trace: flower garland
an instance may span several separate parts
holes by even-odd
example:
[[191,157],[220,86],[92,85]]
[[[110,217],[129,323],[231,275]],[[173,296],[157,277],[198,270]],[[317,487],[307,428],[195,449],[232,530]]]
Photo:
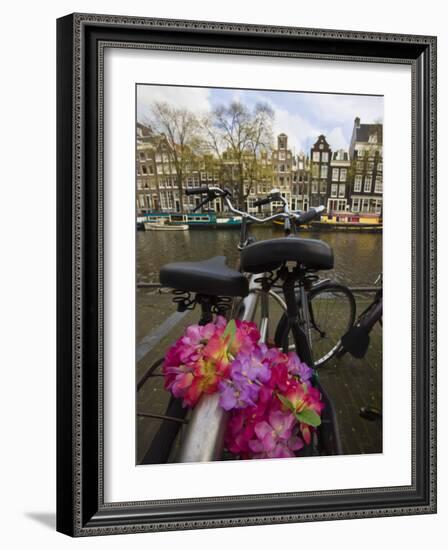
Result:
[[177,398],[182,399],[183,406],[193,408],[203,394],[219,393],[221,407],[230,413],[225,435],[225,445],[230,452],[243,459],[293,457],[297,451],[310,444],[313,432],[321,424],[321,413],[324,406],[320,393],[311,383],[313,371],[293,353],[286,354],[275,347],[269,347],[260,342],[260,333],[254,323],[236,320],[226,322],[224,318],[218,316],[215,322],[203,326],[193,325],[187,327],[184,334],[168,351],[163,364],[165,387]]

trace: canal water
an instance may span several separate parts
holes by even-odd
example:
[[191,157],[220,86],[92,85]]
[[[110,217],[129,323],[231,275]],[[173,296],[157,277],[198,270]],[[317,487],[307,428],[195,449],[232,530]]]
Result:
[[[218,255],[226,256],[228,265],[232,267],[236,265],[239,253],[237,247],[239,236],[239,230],[194,229],[196,230],[169,232],[157,231],[137,232],[137,281],[146,282],[158,282],[159,270],[164,264],[175,261],[195,261],[202,260]],[[335,264],[333,270],[325,273],[325,277],[329,277],[349,286],[372,286],[378,275],[382,270],[382,233],[345,232],[301,232],[303,238],[318,238],[328,243],[334,251]],[[251,229],[258,241],[284,236],[280,228],[257,226]]]

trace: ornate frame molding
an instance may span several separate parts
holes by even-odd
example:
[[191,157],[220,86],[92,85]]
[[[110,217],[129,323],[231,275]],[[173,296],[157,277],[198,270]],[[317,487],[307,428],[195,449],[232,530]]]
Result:
[[[58,337],[58,530],[73,536],[85,536],[165,530],[188,529],[432,513],[436,511],[436,37],[192,21],[85,14],[75,14],[58,20],[58,320],[60,327]],[[363,62],[404,63],[412,66],[412,97],[413,141],[412,145],[413,317],[412,398],[413,406],[412,463],[412,486],[315,492],[138,502],[104,503],[102,467],[103,240],[103,183],[102,166],[103,144],[103,57],[105,47],[124,48],[142,48],[227,54],[278,56]],[[291,511],[291,500],[330,498],[337,504],[331,509],[311,511]],[[426,396],[417,393],[417,363],[424,357],[427,362],[424,381],[427,386]],[[201,513],[188,517],[183,505],[217,507],[214,518]],[[95,234],[98,253],[96,266],[85,238]],[[379,506],[373,497],[381,493],[397,496],[389,505]],[[96,305],[95,327],[86,318],[86,303]],[[239,37],[251,47],[216,45]],[[267,501],[275,501],[278,511],[264,514],[262,510]],[[416,411],[425,410],[425,426],[417,427]],[[86,423],[86,412],[96,412],[97,421],[93,427]],[[186,43],[186,33],[204,41],[201,46]],[[97,128],[88,125],[88,115],[94,111],[98,116]],[[359,508],[347,509],[349,498],[359,498]],[[288,40],[272,49],[262,47],[284,37]],[[153,511],[157,508],[170,508],[162,519]],[[86,368],[88,360],[95,366],[95,380]],[[424,327],[416,316],[417,308],[423,313]],[[324,53],[330,43],[339,53]],[[248,509],[247,502],[256,503],[258,512]],[[138,36],[130,42],[129,37],[137,29]],[[316,44],[324,51],[311,51]],[[424,190],[416,184],[424,181]],[[426,261],[418,267],[417,259]],[[423,448],[424,456],[415,454]]]

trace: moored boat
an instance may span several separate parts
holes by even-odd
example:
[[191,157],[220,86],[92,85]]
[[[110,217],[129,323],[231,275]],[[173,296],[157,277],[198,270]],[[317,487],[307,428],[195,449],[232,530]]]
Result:
[[200,213],[180,213],[154,212],[138,217],[137,222],[146,225],[147,223],[156,224],[168,224],[171,226],[186,225],[189,229],[200,228],[214,228],[225,229],[240,228],[242,220],[240,216],[226,216],[221,214],[218,218],[216,213],[211,211]]
[[311,222],[311,228],[314,230],[337,230],[348,231],[352,230],[356,231],[377,232],[382,231],[382,215],[375,213],[369,213],[361,212],[357,213],[349,212],[330,212],[321,216],[320,220]]
[[185,231],[189,229],[189,226],[185,224],[176,224],[158,223],[144,222],[145,230],[158,231]]
[[[319,220],[316,220],[307,225],[301,226],[301,231],[305,230],[320,231],[353,231],[382,232],[382,218],[380,214],[370,213],[334,212],[333,212],[326,214],[322,214]],[[272,223],[279,227],[283,228],[283,220],[276,220]]]

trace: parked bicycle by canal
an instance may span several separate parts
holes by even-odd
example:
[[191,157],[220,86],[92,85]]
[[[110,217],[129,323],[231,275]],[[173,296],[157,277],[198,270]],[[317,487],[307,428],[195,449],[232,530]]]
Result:
[[356,321],[343,336],[341,340],[341,345],[337,355],[341,356],[347,352],[356,358],[360,359],[365,357],[370,343],[370,334],[377,322],[382,325],[383,304],[382,275],[380,274],[376,279],[375,284],[378,288],[372,301],[361,313],[356,320]]
[[[344,319],[345,328],[352,325],[354,317],[354,299],[347,288],[327,280],[319,281],[317,272],[333,268],[333,252],[325,242],[312,239],[301,239],[295,235],[297,228],[319,216],[324,208],[311,209],[307,212],[291,211],[288,203],[277,191],[256,202],[257,207],[272,202],[282,204],[282,211],[263,219],[238,210],[232,204],[230,191],[216,187],[202,187],[187,190],[187,194],[197,194],[203,197],[201,205],[222,196],[230,212],[242,218],[239,246],[241,253],[240,270],[231,269],[225,263],[225,257],[216,257],[202,262],[177,262],[164,266],[160,272],[160,280],[163,285],[174,289],[174,299],[179,309],[192,308],[197,305],[201,308],[200,324],[204,325],[212,320],[214,314],[231,314],[240,320],[253,320],[258,309],[260,314],[259,328],[262,340],[266,341],[271,331],[269,309],[271,301],[276,302],[285,312],[276,330],[276,343],[286,351],[292,347],[302,360],[314,368],[324,363],[335,353],[344,330],[327,337],[333,324],[325,322],[325,309],[316,307],[317,304],[327,304],[327,314],[330,294],[341,296],[346,308],[339,310],[338,317]],[[226,418],[225,412],[219,406],[216,395],[204,395],[192,412],[176,460],[182,461],[218,460],[222,453],[222,439]],[[176,399],[172,399],[161,426],[146,455],[144,462],[162,462],[170,451],[180,425],[185,422],[185,411]],[[326,405],[319,432],[318,445],[311,451],[315,454],[337,454],[341,452],[337,424],[331,400],[315,376],[314,383],[321,392]],[[268,223],[276,219],[284,219],[285,237],[256,242],[250,234],[250,223]],[[318,341],[323,345],[318,349],[317,360],[313,360],[313,345]]]

